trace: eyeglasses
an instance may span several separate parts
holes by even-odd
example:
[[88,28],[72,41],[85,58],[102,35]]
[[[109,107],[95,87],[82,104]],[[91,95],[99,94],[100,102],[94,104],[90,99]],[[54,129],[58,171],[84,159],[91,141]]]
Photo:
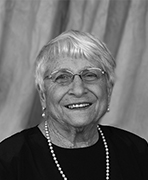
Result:
[[81,78],[83,82],[89,84],[94,83],[101,79],[103,78],[101,77],[103,77],[105,73],[106,72],[99,68],[89,68],[85,69],[81,71],[77,74],[72,73],[71,71],[67,69],[63,69],[55,71],[49,75],[45,76],[44,80],[46,79],[50,79],[55,83],[59,84],[60,85],[66,85],[64,86],[68,85],[73,82],[75,76],[77,75]]

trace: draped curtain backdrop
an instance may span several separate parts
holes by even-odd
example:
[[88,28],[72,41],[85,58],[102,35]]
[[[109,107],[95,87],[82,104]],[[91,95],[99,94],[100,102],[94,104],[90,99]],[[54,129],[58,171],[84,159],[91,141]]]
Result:
[[38,95],[35,88],[34,77],[34,69],[35,59],[42,46],[48,41],[67,29],[75,29],[90,32],[105,42],[115,58],[117,65],[116,72],[117,80],[113,92],[110,107],[110,112],[101,120],[101,124],[111,125],[125,129],[137,134],[148,140],[148,0],[0,0],[0,141],[13,134],[23,129],[37,125],[41,117],[41,108]]

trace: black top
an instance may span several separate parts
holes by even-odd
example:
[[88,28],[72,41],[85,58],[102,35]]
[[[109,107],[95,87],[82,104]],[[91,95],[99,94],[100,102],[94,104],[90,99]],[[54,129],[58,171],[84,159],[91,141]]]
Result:
[[[44,136],[41,132],[38,127],[34,127],[16,134],[5,140],[0,144],[0,180],[63,180],[53,161],[46,138]],[[148,180],[148,145],[145,140],[129,132],[112,127],[106,126],[100,126],[103,131],[109,146],[110,158],[110,180]],[[69,180],[105,180],[105,151],[103,143],[101,138],[99,138],[98,142],[92,146],[86,148],[70,149],[63,148],[53,145],[57,158],[64,172]]]

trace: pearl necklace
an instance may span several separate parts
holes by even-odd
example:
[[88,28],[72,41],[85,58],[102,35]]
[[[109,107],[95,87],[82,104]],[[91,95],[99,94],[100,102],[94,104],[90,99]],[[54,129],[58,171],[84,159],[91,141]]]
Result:
[[[48,143],[50,150],[52,156],[56,166],[59,171],[59,172],[64,180],[68,180],[68,179],[64,173],[58,161],[53,148],[51,139],[50,134],[48,128],[48,124],[46,120],[45,123],[45,133]],[[97,125],[97,127],[99,131],[102,138],[105,150],[106,158],[106,180],[109,180],[109,171],[110,167],[108,166],[110,166],[109,159],[109,150],[107,142],[102,130],[101,129],[99,125]]]

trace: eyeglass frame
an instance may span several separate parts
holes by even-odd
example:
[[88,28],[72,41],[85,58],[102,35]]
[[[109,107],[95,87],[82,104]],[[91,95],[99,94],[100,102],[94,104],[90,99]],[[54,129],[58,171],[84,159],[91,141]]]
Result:
[[49,75],[45,76],[43,80],[47,79],[51,79],[52,81],[53,82],[59,84],[63,84],[61,83],[60,83],[53,81],[52,77],[53,79],[53,74],[57,73],[63,70],[64,70],[72,75],[73,75],[70,82],[65,84],[71,84],[73,81],[75,76],[78,75],[83,82],[87,81],[88,84],[91,84],[92,82],[91,80],[90,82],[88,81],[83,79],[82,77],[82,73],[86,70],[94,69],[95,71],[95,69],[99,70],[102,74],[103,75],[107,74],[108,73],[100,68],[94,67],[88,67],[90,68],[86,68],[82,70],[78,73],[74,74],[73,72],[68,69],[65,68],[65,69],[56,70],[54,71]]

